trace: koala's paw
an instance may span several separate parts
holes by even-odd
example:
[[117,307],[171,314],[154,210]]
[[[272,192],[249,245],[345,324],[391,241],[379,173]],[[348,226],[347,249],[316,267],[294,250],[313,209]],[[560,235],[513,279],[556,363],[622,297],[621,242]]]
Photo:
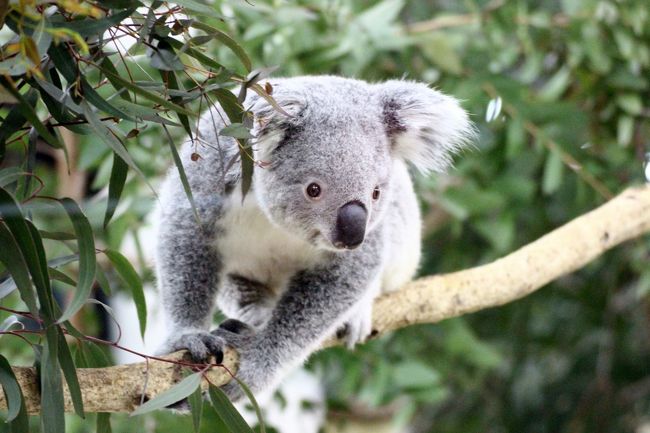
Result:
[[194,331],[192,332],[185,332],[172,338],[167,342],[166,347],[168,351],[187,350],[194,362],[201,363],[209,363],[213,355],[215,364],[221,363],[223,359],[223,352],[224,340],[213,333],[204,331]]
[[[245,384],[254,392],[261,390],[264,386],[270,373],[264,366],[263,358],[264,354],[257,350],[257,335],[254,328],[238,320],[232,319],[228,319],[220,324],[218,328],[210,332],[223,341],[225,345],[231,347],[237,351],[239,355],[239,364],[236,377]],[[221,388],[231,401],[236,402],[245,398],[245,394],[239,384],[234,379]]]
[[349,349],[353,349],[356,344],[365,342],[372,330],[372,312],[371,308],[361,308],[355,312],[343,326],[337,330],[336,337],[344,340],[346,345]]

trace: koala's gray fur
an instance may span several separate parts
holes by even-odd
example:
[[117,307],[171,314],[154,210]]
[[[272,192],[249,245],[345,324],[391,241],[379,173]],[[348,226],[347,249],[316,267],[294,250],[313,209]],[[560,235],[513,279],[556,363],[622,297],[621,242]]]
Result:
[[[453,154],[471,139],[474,132],[467,115],[456,100],[417,82],[391,81],[376,84],[330,76],[271,79],[274,100],[290,115],[282,114],[257,95],[250,95],[244,104],[255,114],[253,154],[260,165],[255,166],[252,189],[242,202],[239,163],[231,164],[239,151],[233,139],[218,135],[226,117],[220,107],[212,107],[201,119],[195,144],[185,143],[181,155],[203,226],[198,226],[175,169],[171,170],[161,196],[157,259],[158,280],[170,326],[170,336],[164,350],[188,349],[196,359],[206,359],[211,353],[219,357],[224,345],[232,346],[240,352],[239,376],[254,392],[273,385],[282,377],[282,371],[299,363],[325,339],[345,326],[349,346],[370,334],[372,301],[379,293],[397,289],[414,276],[420,256],[420,214],[407,168],[407,161],[424,172],[445,170]],[[230,319],[213,331],[209,330],[215,299],[220,308]],[[242,398],[240,386],[231,383],[224,388],[231,400]],[[313,182],[320,184],[321,196],[314,200],[305,193],[306,187]],[[353,242],[349,233],[364,236],[360,247],[348,249]],[[346,204],[355,216],[341,215]],[[380,197],[373,201],[373,190],[379,186]],[[201,156],[194,162],[189,158],[194,151]],[[351,229],[349,223],[362,224],[362,228]]]

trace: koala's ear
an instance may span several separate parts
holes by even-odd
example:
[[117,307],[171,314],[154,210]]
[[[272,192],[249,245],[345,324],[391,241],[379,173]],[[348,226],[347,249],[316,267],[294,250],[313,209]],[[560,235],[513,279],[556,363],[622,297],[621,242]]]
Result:
[[392,143],[394,155],[411,163],[421,172],[426,173],[433,171],[443,172],[451,163],[452,156],[476,138],[476,131],[465,110],[461,108],[458,101],[454,98],[432,89],[421,83],[393,80],[378,85],[384,125],[387,134]]
[[254,115],[252,131],[254,147],[253,148],[256,153],[256,158],[262,160],[269,160],[273,151],[279,147],[287,138],[296,133],[300,126],[305,104],[304,99],[294,92],[289,92],[280,85],[275,85],[272,95],[273,103],[255,93],[248,101],[249,109]]

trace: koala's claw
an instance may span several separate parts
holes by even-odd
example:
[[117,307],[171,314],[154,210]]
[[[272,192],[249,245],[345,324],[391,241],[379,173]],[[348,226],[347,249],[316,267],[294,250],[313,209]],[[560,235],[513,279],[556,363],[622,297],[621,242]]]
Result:
[[336,338],[344,340],[346,345],[349,349],[353,349],[356,344],[365,342],[371,333],[372,329],[372,313],[370,309],[366,311],[360,311],[351,318],[341,327],[336,332]]
[[174,340],[170,345],[170,349],[173,351],[185,349],[188,351],[193,361],[199,363],[208,363],[211,355],[215,358],[214,362],[218,364],[223,361],[223,352],[224,340],[218,336],[208,332],[201,331],[183,334]]

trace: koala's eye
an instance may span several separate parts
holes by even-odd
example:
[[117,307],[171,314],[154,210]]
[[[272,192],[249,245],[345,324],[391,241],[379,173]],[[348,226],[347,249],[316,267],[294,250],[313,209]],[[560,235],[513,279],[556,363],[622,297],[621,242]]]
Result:
[[376,186],[373,191],[372,195],[372,199],[374,200],[378,200],[380,196],[380,188],[377,186]]
[[315,198],[314,199],[318,198],[321,194],[321,188],[319,184],[312,182],[307,186],[306,191],[307,195],[311,198]]

